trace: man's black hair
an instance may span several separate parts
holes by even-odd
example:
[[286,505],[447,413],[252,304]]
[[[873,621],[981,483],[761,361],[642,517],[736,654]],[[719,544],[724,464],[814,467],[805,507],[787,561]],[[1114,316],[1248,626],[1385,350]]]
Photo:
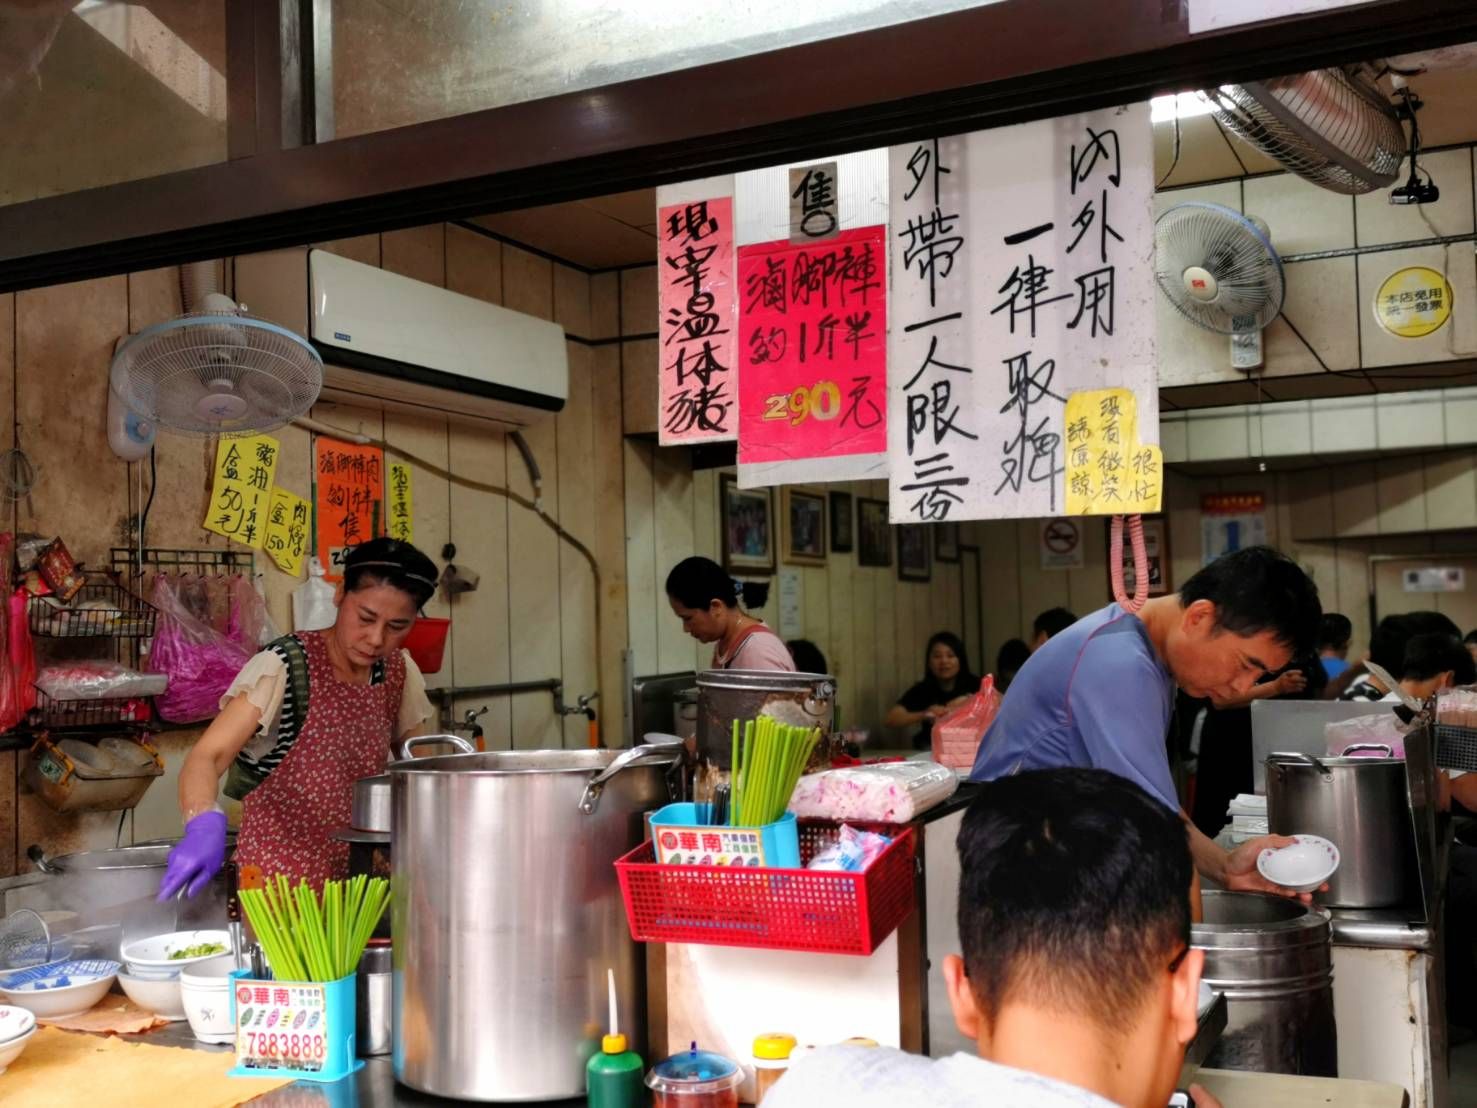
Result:
[[823,653],[814,642],[804,639],[787,640],[786,645],[799,673],[828,674],[827,662]]
[[1477,630],[1474,630],[1467,633],[1463,640],[1465,644],[1472,644],[1477,643]]
[[1369,658],[1392,675],[1403,678],[1406,648],[1413,637],[1430,634],[1460,637],[1460,630],[1450,618],[1437,611],[1424,610],[1386,616],[1381,619],[1371,636]]
[[1069,610],[1063,607],[1054,607],[1038,614],[1033,623],[1033,635],[1038,635],[1044,633],[1050,638],[1065,630],[1077,621],[1078,617]]
[[1323,615],[1316,585],[1291,558],[1267,546],[1253,546],[1224,555],[1188,578],[1180,592],[1181,603],[1186,607],[1198,600],[1208,600],[1216,606],[1218,628],[1247,638],[1268,631],[1295,656],[1315,651]]
[[1406,644],[1401,675],[1402,680],[1426,681],[1449,671],[1453,673],[1454,684],[1469,685],[1477,681],[1477,666],[1467,648],[1456,636],[1442,633],[1416,635]]
[[1318,646],[1320,650],[1330,648],[1337,650],[1348,648],[1352,635],[1352,624],[1349,618],[1343,614],[1330,612],[1323,615],[1322,619]]
[[1064,768],[1025,772],[984,784],[964,817],[958,839],[961,872],[957,920],[966,972],[982,1012],[992,1021],[1013,996],[1064,1011],[1085,1011],[1106,1028],[1125,1028],[1155,976],[1165,971],[1189,942],[1191,863],[1186,829],[1179,817],[1135,784],[1104,770]]

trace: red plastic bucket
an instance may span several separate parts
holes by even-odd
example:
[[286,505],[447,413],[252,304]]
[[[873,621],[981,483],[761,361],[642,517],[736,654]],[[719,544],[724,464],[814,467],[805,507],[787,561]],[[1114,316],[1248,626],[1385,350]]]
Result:
[[404,643],[404,647],[423,674],[433,674],[439,672],[443,664],[444,651],[451,621],[447,618],[419,617],[413,625]]

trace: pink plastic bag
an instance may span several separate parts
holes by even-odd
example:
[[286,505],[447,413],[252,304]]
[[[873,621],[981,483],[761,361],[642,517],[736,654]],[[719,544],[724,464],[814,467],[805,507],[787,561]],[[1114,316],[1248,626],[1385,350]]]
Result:
[[[158,628],[149,653],[148,670],[168,676],[168,689],[156,699],[156,708],[162,719],[180,724],[212,719],[220,710],[219,700],[258,647],[249,629],[262,626],[259,613],[237,611],[239,605],[261,604],[254,590],[234,591],[227,633],[222,633],[203,620],[200,599],[199,582],[160,574],[155,578],[151,600],[159,612]],[[191,595],[188,599],[180,594],[182,584]]]
[[987,675],[982,681],[978,693],[967,702],[934,722],[931,734],[933,760],[955,770],[969,770],[973,766],[978,747],[984,734],[996,716],[1001,700],[993,685],[993,676]]

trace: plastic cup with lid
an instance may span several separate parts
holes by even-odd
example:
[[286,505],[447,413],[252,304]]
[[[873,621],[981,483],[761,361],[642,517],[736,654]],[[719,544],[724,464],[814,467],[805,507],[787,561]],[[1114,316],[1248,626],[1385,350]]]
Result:
[[647,1076],[645,1083],[654,1092],[653,1108],[737,1108],[739,1088],[745,1078],[742,1068],[732,1060],[713,1052],[697,1050],[695,1046],[691,1049],[672,1056],[656,1064]]

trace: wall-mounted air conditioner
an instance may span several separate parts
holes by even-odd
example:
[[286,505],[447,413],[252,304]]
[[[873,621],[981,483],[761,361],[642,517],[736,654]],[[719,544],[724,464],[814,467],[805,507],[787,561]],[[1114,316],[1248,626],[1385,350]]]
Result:
[[325,360],[323,399],[364,406],[418,410],[444,417],[489,421],[514,430],[561,411],[568,397],[568,360],[562,326],[317,249],[308,252],[310,341]]

